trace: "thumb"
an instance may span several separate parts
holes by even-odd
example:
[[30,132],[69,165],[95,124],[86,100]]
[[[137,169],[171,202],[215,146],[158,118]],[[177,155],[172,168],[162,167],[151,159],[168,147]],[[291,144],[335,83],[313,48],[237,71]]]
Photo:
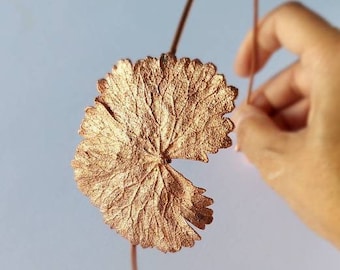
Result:
[[282,131],[273,121],[268,115],[256,107],[245,104],[236,109],[232,118],[235,123],[236,128],[235,129],[237,137],[237,146],[239,150],[243,152],[254,165],[258,167],[262,173],[266,174],[271,172],[269,171],[273,169],[274,162],[277,165],[282,164],[285,154],[289,149],[289,133]]

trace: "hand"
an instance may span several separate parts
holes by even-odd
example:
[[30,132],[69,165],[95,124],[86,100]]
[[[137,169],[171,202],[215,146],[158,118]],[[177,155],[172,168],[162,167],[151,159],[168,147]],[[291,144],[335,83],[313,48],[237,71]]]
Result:
[[[238,147],[259,170],[265,181],[280,195],[286,200],[291,207],[309,227],[327,239],[340,249],[340,60],[340,31],[331,26],[327,22],[305,7],[297,3],[286,3],[271,12],[258,24],[258,64],[257,71],[262,68],[273,53],[282,46],[298,56],[298,60],[267,81],[252,94],[250,105],[243,104],[236,110],[233,119],[235,121]],[[236,72],[242,76],[249,76],[252,50],[252,33],[249,33],[245,39],[238,54],[235,65]]]

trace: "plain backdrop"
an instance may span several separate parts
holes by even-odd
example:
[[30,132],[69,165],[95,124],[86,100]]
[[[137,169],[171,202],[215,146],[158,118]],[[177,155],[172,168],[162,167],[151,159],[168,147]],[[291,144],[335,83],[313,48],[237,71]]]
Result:
[[[168,50],[180,15],[184,5],[184,0],[161,1],[151,0],[87,0],[0,0],[0,173],[0,270],[51,270],[130,269],[129,252],[129,243],[104,224],[101,215],[77,189],[70,164],[77,145],[81,139],[77,132],[84,113],[84,108],[92,105],[97,92],[96,81],[104,76],[120,58],[129,58],[134,61],[149,55],[157,57]],[[155,249],[138,249],[139,269],[194,269],[275,270],[298,269],[316,270],[321,269],[340,270],[340,254],[332,246],[305,227],[278,196],[264,184],[255,168],[247,162],[244,156],[231,148],[210,156],[209,164],[191,161],[175,161],[174,166],[197,185],[207,189],[207,195],[214,198],[214,222],[203,231],[199,231],[203,239],[192,248],[185,248],[174,254],[164,254]],[[237,77],[233,70],[233,62],[238,48],[252,21],[252,1],[196,0],[179,46],[177,56],[195,58],[216,64],[219,72],[225,74],[229,84],[239,87],[238,104],[244,99],[248,80]],[[335,25],[340,26],[340,2],[336,0],[303,1]],[[283,50],[274,56],[272,60],[256,78],[257,85],[293,61],[295,57]],[[284,1],[263,1],[260,8],[263,15]]]

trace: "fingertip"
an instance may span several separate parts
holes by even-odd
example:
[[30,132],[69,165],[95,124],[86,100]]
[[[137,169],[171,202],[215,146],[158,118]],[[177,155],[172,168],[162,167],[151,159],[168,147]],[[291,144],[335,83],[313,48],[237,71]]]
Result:
[[248,44],[247,40],[248,38],[247,36],[244,41],[242,43],[236,55],[234,63],[234,69],[237,75],[244,77],[249,76],[250,70],[249,53],[249,49],[247,48]]
[[243,61],[236,59],[234,65],[234,70],[237,75],[241,77],[248,77],[249,75],[249,68],[248,64],[243,62]]
[[[253,35],[254,35],[253,31],[250,31],[245,38],[241,44],[236,56],[234,64],[234,69],[237,75],[243,77],[249,77],[252,71],[253,52],[254,54],[253,41]],[[258,39],[257,41],[256,60],[256,64],[254,72],[258,72],[266,63],[272,54],[279,46],[278,44],[274,44],[272,49],[268,49],[265,45],[262,45]],[[259,25],[261,25],[261,21],[260,23]]]
[[255,106],[244,104],[237,109],[233,115],[232,118],[235,124],[235,129],[237,140],[237,146],[236,150],[241,151],[245,154],[252,163],[256,164],[260,164],[264,157],[264,153],[271,152],[281,152],[285,141],[285,135],[267,114],[263,111]]
[[237,132],[240,125],[246,118],[259,114],[263,114],[260,110],[255,107],[251,105],[246,104],[242,104],[244,105],[241,105],[235,109],[231,117],[231,120],[234,122],[235,126],[235,131]]

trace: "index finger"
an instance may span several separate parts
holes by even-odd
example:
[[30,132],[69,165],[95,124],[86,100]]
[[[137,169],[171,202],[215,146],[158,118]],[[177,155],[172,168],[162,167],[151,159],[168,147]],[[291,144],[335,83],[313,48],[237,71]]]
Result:
[[[294,2],[289,2],[280,6],[271,12],[260,21],[257,28],[258,56],[257,54],[258,61],[256,71],[262,68],[272,54],[281,47],[285,48],[301,57],[304,54],[316,47],[319,47],[333,37],[333,33],[329,31],[330,27],[329,23],[312,11],[300,3]],[[253,32],[249,32],[239,50],[235,63],[235,69],[238,74],[242,76],[249,76],[251,69],[252,42]]]

